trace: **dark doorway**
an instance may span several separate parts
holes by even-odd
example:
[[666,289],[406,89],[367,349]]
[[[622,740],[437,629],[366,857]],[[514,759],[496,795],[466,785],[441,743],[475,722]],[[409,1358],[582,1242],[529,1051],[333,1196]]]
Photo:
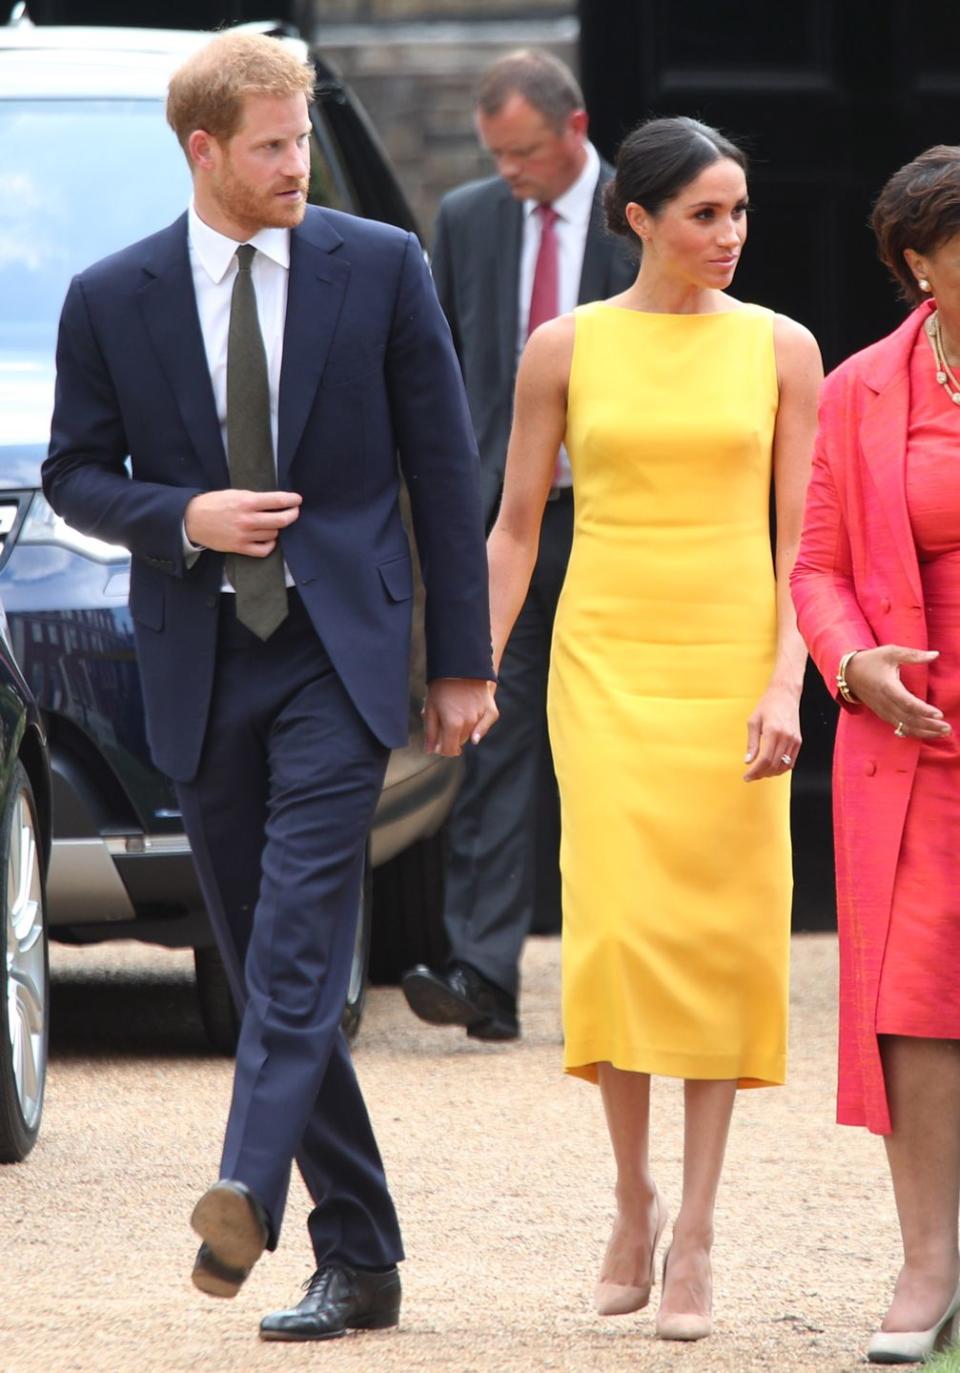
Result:
[[921,12],[907,0],[807,0],[792,6],[745,0],[719,7],[710,0],[635,0],[628,4],[580,0],[582,77],[595,142],[610,157],[625,130],[648,115],[691,114],[721,128],[746,145],[752,161],[750,243],[736,282],[737,293],[788,313],[808,325],[819,339],[828,368],[893,327],[903,312],[877,259],[866,223],[872,200],[889,174],[928,145],[960,139],[960,47],[950,40],[958,16],[954,0],[928,0]]
[[[612,5],[608,0],[580,0],[582,78],[594,141],[611,158],[624,131],[650,115],[690,114],[717,126],[745,145],[751,157],[752,214],[748,247],[734,287],[737,295],[775,308],[804,322],[819,339],[827,368],[896,326],[904,311],[876,255],[867,220],[872,200],[890,173],[930,144],[960,141],[960,48],[950,40],[958,12],[952,0],[931,0],[919,10],[907,0],[810,0],[791,6],[748,0],[718,6],[711,0],[640,0]],[[797,928],[821,928],[834,919],[829,801],[830,760],[835,709],[820,681],[810,672],[803,707],[805,746],[793,789]]]

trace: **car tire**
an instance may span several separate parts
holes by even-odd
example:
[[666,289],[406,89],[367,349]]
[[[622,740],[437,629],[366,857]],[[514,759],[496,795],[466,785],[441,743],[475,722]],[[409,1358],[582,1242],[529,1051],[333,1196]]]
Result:
[[49,977],[46,904],[37,809],[28,774],[19,761],[14,766],[0,824],[0,860],[3,866],[0,930],[0,1163],[23,1161],[36,1142],[42,1114],[48,1051],[49,1019]]
[[[201,1018],[210,1043],[220,1053],[231,1057],[235,1052],[240,1028],[239,1020],[223,962],[216,945],[194,949],[194,957]],[[347,1039],[353,1041],[359,1030],[365,1003],[371,942],[373,885],[370,865],[365,861],[362,882],[357,931],[347,997],[341,1024]]]
[[421,962],[433,968],[444,968],[449,954],[449,943],[443,920],[445,841],[442,830],[435,835],[417,842],[374,871],[373,932],[370,956],[370,981],[376,985],[396,985],[406,970]]
[[194,949],[194,958],[198,999],[201,1018],[208,1041],[217,1052],[232,1057],[236,1051],[240,1022],[224,963],[217,947],[211,945]]
[[347,1039],[352,1042],[358,1034],[364,1010],[369,976],[369,966],[373,921],[373,874],[369,862],[365,862],[356,936],[347,997],[341,1022],[342,1029]]

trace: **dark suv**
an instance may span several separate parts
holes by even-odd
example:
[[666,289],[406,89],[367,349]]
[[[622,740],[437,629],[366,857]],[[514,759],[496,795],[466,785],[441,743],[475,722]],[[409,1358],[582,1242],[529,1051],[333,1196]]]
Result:
[[[54,840],[48,887],[51,936],[78,943],[128,936],[195,949],[201,1005],[212,1041],[228,1050],[236,1026],[223,972],[212,943],[172,785],[150,762],[127,602],[129,569],[127,551],[76,532],[54,514],[39,489],[39,472],[47,442],[53,385],[55,336],[60,305],[73,272],[172,221],[190,200],[190,179],[183,155],[163,116],[168,75],[208,34],[142,29],[40,28],[21,22],[0,29],[0,504],[0,591],[18,660],[43,712],[50,744],[54,795]],[[457,768],[422,752],[419,723],[424,658],[418,639],[411,693],[411,744],[392,756],[371,839],[370,869],[407,850],[406,860],[381,869],[374,899],[390,912],[380,922],[394,941],[422,927],[423,912],[435,907],[439,850],[412,844],[439,829],[456,788]],[[318,96],[313,112],[311,200],[415,229],[411,214],[366,117],[331,69],[315,56]],[[373,874],[368,879],[347,1024],[358,1019],[373,903]],[[380,966],[431,952],[408,946],[380,952]],[[287,41],[309,55],[300,39]]]

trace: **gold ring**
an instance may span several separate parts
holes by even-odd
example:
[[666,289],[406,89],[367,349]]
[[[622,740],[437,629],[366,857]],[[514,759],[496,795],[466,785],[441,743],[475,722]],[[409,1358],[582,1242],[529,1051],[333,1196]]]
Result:
[[904,737],[906,732],[902,721],[899,721],[893,731],[896,736],[901,738]]

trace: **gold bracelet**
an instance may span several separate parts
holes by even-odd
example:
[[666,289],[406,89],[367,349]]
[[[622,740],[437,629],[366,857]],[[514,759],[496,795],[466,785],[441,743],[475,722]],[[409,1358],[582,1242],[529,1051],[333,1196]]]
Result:
[[846,680],[846,672],[849,664],[856,654],[863,650],[855,649],[844,654],[841,659],[835,679],[840,696],[848,704],[859,704],[858,700],[852,693]]

